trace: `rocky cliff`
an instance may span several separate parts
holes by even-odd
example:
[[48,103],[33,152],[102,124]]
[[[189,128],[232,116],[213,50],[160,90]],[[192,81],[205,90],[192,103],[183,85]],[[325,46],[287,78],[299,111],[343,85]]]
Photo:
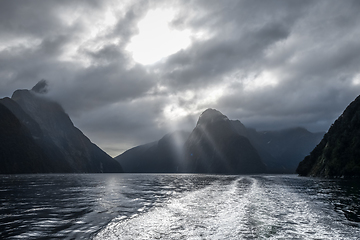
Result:
[[297,173],[302,176],[336,177],[344,176],[345,177],[360,176],[360,95],[347,107],[343,113],[334,123],[330,128],[321,141],[315,148],[299,165],[297,169]]
[[[29,172],[122,172],[121,165],[94,144],[77,128],[73,124],[69,117],[58,103],[51,101],[41,94],[46,92],[46,82],[41,81],[31,90],[16,90],[11,98],[5,98],[0,101],[11,113],[15,118],[30,139],[41,151],[42,157],[34,157],[44,165],[49,167],[35,169]],[[17,168],[11,169],[7,173],[18,173]],[[0,141],[6,141],[4,136]],[[15,149],[21,146],[13,145]],[[21,160],[26,161],[27,157]],[[13,160],[18,162],[17,158]]]
[[30,131],[21,122],[7,107],[0,102],[0,161],[1,165],[0,172],[1,174],[14,173],[27,173],[50,172],[54,172],[58,169],[64,171],[69,170],[67,165],[57,165],[55,161],[51,161],[43,150],[33,138]]

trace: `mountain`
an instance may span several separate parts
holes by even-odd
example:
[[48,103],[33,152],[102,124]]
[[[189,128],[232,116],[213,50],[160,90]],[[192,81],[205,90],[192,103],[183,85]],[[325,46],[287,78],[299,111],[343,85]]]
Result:
[[233,128],[229,119],[218,111],[213,109],[209,109],[204,112],[200,116],[196,126],[191,133],[183,132],[176,132],[166,135],[158,141],[138,146],[128,150],[115,158],[123,167],[125,172],[170,172],[193,173],[224,173],[228,174],[251,173],[258,173],[265,172],[266,168],[256,151],[247,138],[238,134]]
[[299,165],[297,169],[297,173],[302,176],[334,177],[344,176],[345,177],[360,176],[360,96],[358,96],[345,110],[339,118],[334,123],[330,128],[321,141],[314,149]]
[[264,173],[266,168],[256,150],[247,138],[238,134],[236,130],[234,129],[230,120],[220,112],[214,109],[206,109],[201,115],[194,129],[185,143],[185,172],[208,173],[244,174],[253,173]]
[[189,135],[189,132],[180,131],[179,131],[166,135],[158,141],[135,147],[126,151],[122,154],[114,158],[123,166],[124,172],[133,173],[172,173],[179,172],[183,168],[182,163],[183,165],[183,146],[185,142]]
[[1,174],[14,173],[25,173],[48,172],[54,171],[57,167],[55,163],[50,161],[41,147],[36,142],[33,138],[30,132],[10,110],[5,105],[0,102],[0,159],[1,165],[0,172]]
[[[62,155],[60,151],[53,142],[50,138],[44,135],[38,123],[25,112],[13,99],[7,98],[0,99],[0,103],[1,103],[9,109],[14,116],[20,123],[25,131],[29,133],[32,141],[41,151],[44,157],[41,163],[48,167],[44,168],[45,169],[36,167],[31,170],[33,168],[27,168],[29,169],[28,173],[47,172],[71,172],[71,168],[68,163],[69,162],[63,161]],[[10,171],[9,169],[8,173],[24,173],[15,168]],[[20,147],[13,147],[18,149]],[[27,159],[23,159],[23,161]]]
[[256,131],[255,129],[247,128],[239,121],[232,121],[233,126],[239,134],[248,138],[251,143],[258,152],[262,160],[267,166],[268,172],[273,173],[294,173],[300,161],[303,160],[320,141],[325,133],[320,132],[318,133],[312,133],[304,128],[299,127],[273,131]]
[[[237,159],[236,155],[248,154],[256,160],[259,156],[261,160],[266,166],[268,173],[295,173],[296,168],[301,160],[319,143],[325,133],[312,133],[301,127],[274,131],[257,131],[254,129],[245,127],[239,120],[230,120],[218,111],[213,109],[207,109],[200,117],[194,130],[191,135],[188,141],[187,139],[190,133],[183,133],[181,137],[169,137],[180,134],[178,133],[169,134],[159,141],[138,146],[128,150],[115,158],[122,164],[125,172],[212,172],[216,171],[223,172],[235,171],[234,163],[229,163],[229,158]],[[226,161],[220,163],[219,159],[224,158],[223,153],[227,156]],[[223,163],[229,167],[220,167]],[[247,149],[240,151],[241,146]],[[193,151],[197,152],[196,157]],[[175,148],[175,138],[177,143]],[[212,159],[209,163],[207,159]],[[241,154],[235,151],[243,152]],[[204,161],[203,164],[198,161]]]
[[[99,172],[122,172],[121,165],[94,144],[77,128],[73,124],[69,117],[58,103],[46,99],[43,95],[46,91],[46,81],[41,81],[31,90],[18,90],[14,92],[11,98],[0,99],[0,103],[6,108],[19,123],[19,128],[27,134],[23,135],[16,135],[20,138],[29,139],[29,143],[28,148],[35,146],[34,149],[40,149],[37,157],[32,156],[45,168],[41,167],[26,171],[30,173],[35,172],[90,172],[94,173]],[[6,173],[20,173],[17,168],[10,169]],[[6,142],[10,135],[0,138],[1,142]],[[13,148],[17,149],[22,147],[13,143]],[[14,158],[13,161],[20,161],[19,158]],[[27,161],[28,157],[20,160]],[[5,154],[8,154],[4,148]],[[0,159],[1,163],[4,159]]]

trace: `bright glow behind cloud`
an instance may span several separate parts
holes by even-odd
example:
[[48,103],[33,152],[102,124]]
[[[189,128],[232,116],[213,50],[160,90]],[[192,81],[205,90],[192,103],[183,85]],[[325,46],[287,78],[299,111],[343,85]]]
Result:
[[360,85],[360,74],[357,74],[353,79],[352,83],[354,84],[352,85]]
[[127,50],[131,52],[135,61],[141,64],[146,65],[154,63],[168,56],[188,47],[191,43],[190,38],[190,30],[185,30],[181,31],[169,28],[169,23],[174,17],[174,12],[170,10],[161,10],[158,9],[154,10],[150,10],[142,20],[138,24],[139,34],[133,37],[127,48]]
[[256,89],[267,87],[272,87],[277,85],[278,83],[277,77],[273,72],[267,71],[263,71],[261,74],[257,75],[253,78],[247,79],[245,81],[245,86],[244,90],[251,91],[258,90]]

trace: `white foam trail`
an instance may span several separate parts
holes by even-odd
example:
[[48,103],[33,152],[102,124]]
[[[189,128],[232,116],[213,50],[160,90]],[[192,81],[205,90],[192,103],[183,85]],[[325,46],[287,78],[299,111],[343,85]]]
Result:
[[[241,239],[245,238],[288,239],[342,239],[346,236],[354,236],[351,228],[335,223],[329,223],[333,217],[328,218],[325,212],[309,199],[305,199],[298,194],[290,190],[284,185],[277,184],[260,177],[241,177],[228,184],[223,184],[219,181],[213,183],[207,187],[193,192],[187,193],[181,197],[172,199],[169,203],[138,215],[132,218],[114,220],[96,235],[94,239]],[[343,232],[347,228],[350,232]]]
[[234,203],[234,196],[237,189],[236,185],[237,181],[235,181],[230,185],[222,185],[219,181],[203,189],[189,193],[182,197],[171,200],[166,206],[160,208],[156,208],[146,213],[135,218],[129,219],[122,221],[113,221],[94,238],[97,239],[115,239],[119,238],[124,239],[179,239],[183,238],[190,239],[196,239],[207,236],[216,235],[220,226],[228,227],[227,221],[233,221],[229,218],[220,217],[222,221],[218,221],[219,215],[224,214]]

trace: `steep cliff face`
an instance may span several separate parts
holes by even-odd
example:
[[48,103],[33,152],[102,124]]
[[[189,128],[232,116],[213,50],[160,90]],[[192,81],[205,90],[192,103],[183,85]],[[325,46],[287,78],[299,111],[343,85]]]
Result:
[[330,128],[321,141],[315,148],[299,165],[297,169],[297,173],[302,176],[336,177],[345,176],[345,177],[360,176],[360,95],[347,107],[343,113],[334,123]]
[[[73,124],[69,117],[58,103],[49,100],[45,98],[40,94],[31,90],[16,90],[11,98],[23,109],[25,113],[33,119],[39,126],[43,135],[42,140],[44,148],[49,148],[56,149],[58,157],[69,164],[72,172],[122,172],[121,166],[113,159],[95,145],[77,128]],[[37,132],[38,129],[34,130],[31,125],[29,128],[31,132]],[[25,123],[26,119],[23,120]]]
[[48,157],[43,149],[33,137],[31,133],[13,113],[0,101],[0,162],[1,166],[0,171],[1,174],[18,173],[32,173],[55,172],[65,172],[69,170],[69,166],[65,164],[59,164]]
[[186,155],[185,160],[186,163],[184,172],[213,173],[242,174],[251,173],[262,173],[266,171],[266,167],[262,162],[257,152],[246,137],[239,135],[233,128],[230,120],[225,115],[214,109],[208,109],[201,114],[194,130],[193,130],[185,144],[185,151]]
[[[35,120],[31,117],[13,100],[9,98],[3,98],[5,99],[0,99],[0,103],[7,107],[16,117],[23,127],[28,132],[31,137],[32,141],[39,147],[40,147],[45,157],[43,160],[49,167],[44,170],[38,169],[37,172],[73,172],[68,162],[64,161],[64,157],[62,153],[54,143],[50,137],[44,134],[39,125]],[[13,173],[17,173],[17,171],[13,171]]]
[[[33,157],[38,163],[33,165],[31,172],[89,172],[93,173],[100,172],[122,172],[121,165],[94,144],[78,129],[73,124],[69,117],[64,111],[60,105],[43,97],[42,94],[46,92],[46,81],[41,81],[31,90],[19,90],[15,91],[11,99],[7,98],[1,99],[2,106],[8,110],[19,125],[24,134],[20,135],[19,134],[7,135],[7,138],[12,138],[18,136],[21,141],[31,141],[27,144],[22,145],[25,149],[29,148],[40,149],[39,154]],[[14,164],[21,162],[27,161],[31,162],[30,158],[23,155],[23,158],[15,157],[13,159]],[[15,168],[7,173],[23,173],[23,171],[19,171]],[[6,126],[5,122],[2,122],[2,129]],[[5,148],[2,154],[8,154]],[[21,147],[13,144],[14,148]],[[5,141],[4,136],[1,141]]]

